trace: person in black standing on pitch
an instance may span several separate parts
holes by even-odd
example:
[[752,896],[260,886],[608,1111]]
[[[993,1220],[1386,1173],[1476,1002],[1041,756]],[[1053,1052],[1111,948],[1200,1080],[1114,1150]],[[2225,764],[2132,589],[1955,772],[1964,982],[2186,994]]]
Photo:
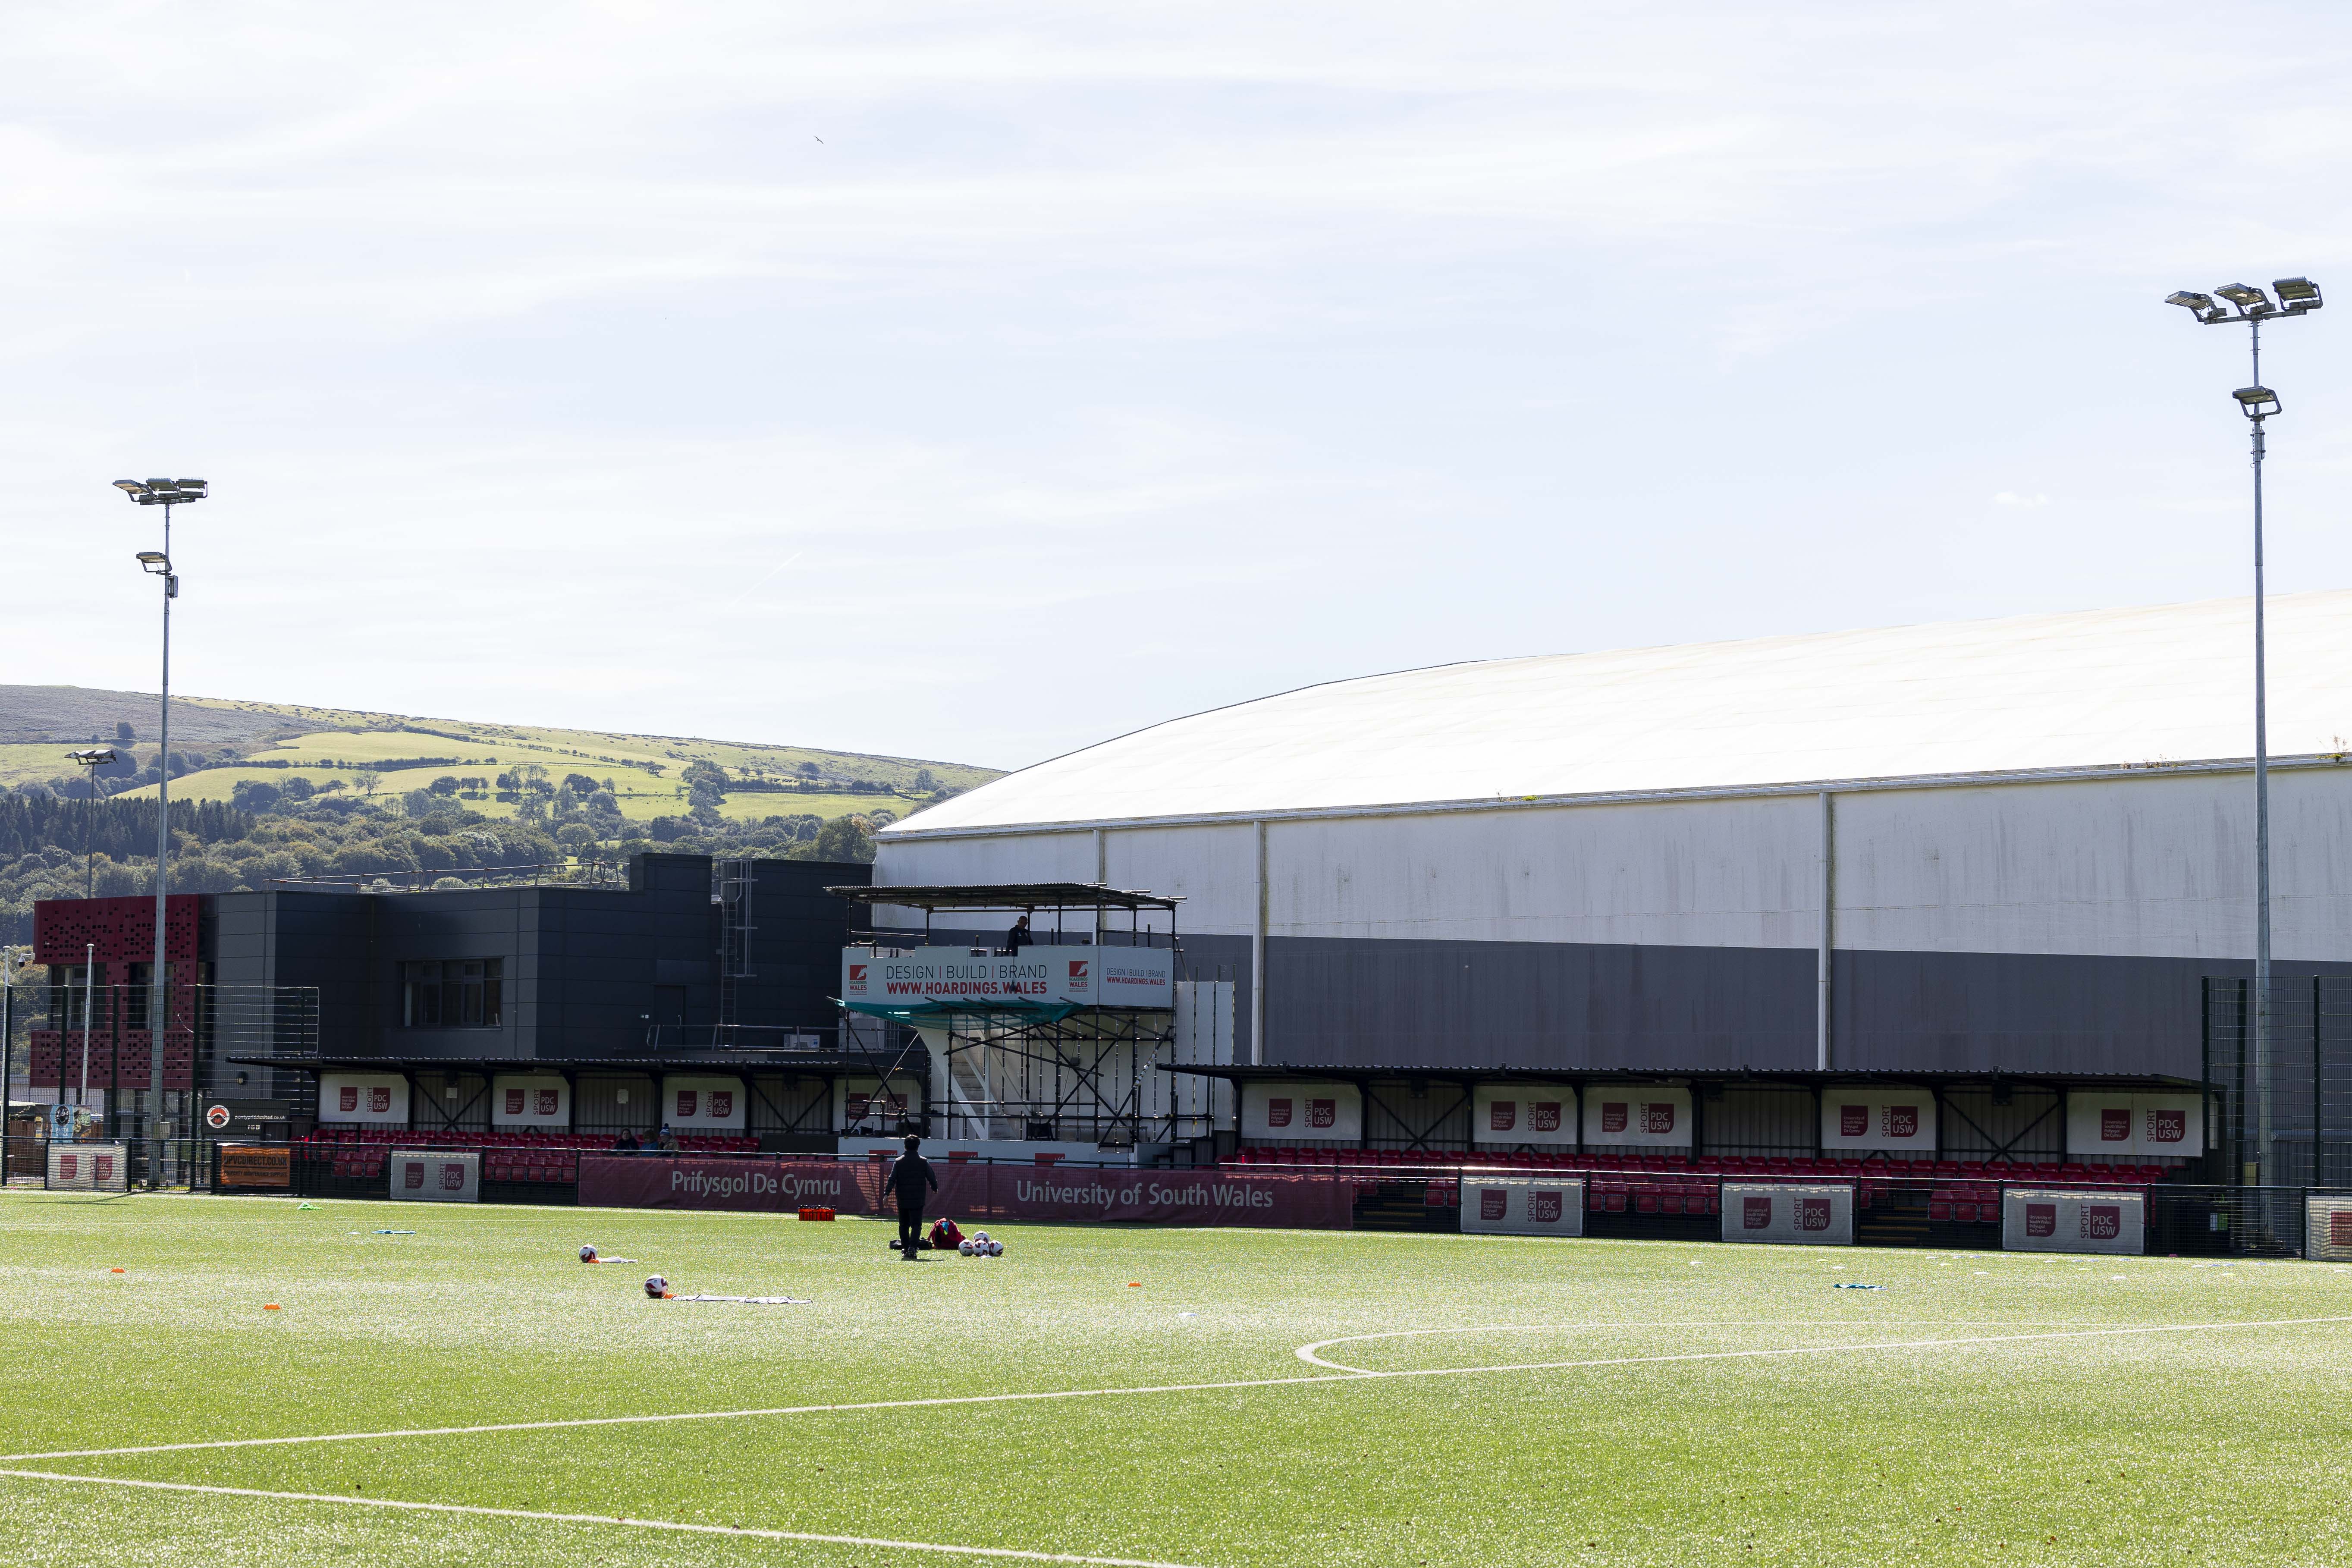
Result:
[[919,1153],[919,1135],[908,1132],[904,1139],[904,1153],[892,1163],[884,1182],[887,1189],[895,1196],[898,1213],[899,1246],[903,1261],[919,1261],[926,1198],[929,1191],[938,1189],[939,1182],[931,1164]]

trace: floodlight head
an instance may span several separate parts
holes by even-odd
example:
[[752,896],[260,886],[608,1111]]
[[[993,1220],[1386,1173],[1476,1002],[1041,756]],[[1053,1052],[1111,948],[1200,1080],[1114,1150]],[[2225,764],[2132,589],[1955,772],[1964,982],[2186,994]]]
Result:
[[85,766],[104,765],[117,762],[117,752],[111,748],[95,747],[77,750],[68,752],[68,759]]
[[2237,389],[2232,395],[2249,418],[2258,422],[2280,411],[2280,403],[2274,392],[2266,387],[2254,386]]
[[2237,306],[2242,315],[2251,317],[2274,313],[2275,308],[2263,290],[2255,287],[2240,283],[2223,286],[2214,290],[2218,295]]
[[2228,311],[2209,295],[2189,291],[2177,291],[2166,297],[2165,302],[2185,308],[2192,311],[2200,322],[2210,323],[2227,319]]
[[176,479],[158,478],[142,480],[118,480],[113,483],[140,505],[170,505],[188,504],[206,498],[208,482],[200,479]]
[[2273,287],[2286,313],[2298,314],[2320,309],[2324,303],[2319,288],[2307,278],[2297,277],[2274,280]]
[[168,559],[162,552],[143,551],[137,553],[137,559],[143,563],[163,563],[168,565]]

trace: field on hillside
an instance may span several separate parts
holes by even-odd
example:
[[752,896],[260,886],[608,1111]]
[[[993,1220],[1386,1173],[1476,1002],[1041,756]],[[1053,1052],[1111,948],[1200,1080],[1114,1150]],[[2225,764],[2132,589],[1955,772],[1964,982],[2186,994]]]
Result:
[[[237,782],[249,779],[281,786],[297,776],[322,788],[329,781],[341,781],[347,794],[358,794],[373,773],[379,800],[425,788],[442,775],[489,778],[520,763],[539,763],[556,782],[573,771],[613,781],[623,817],[639,821],[686,813],[688,803],[674,782],[675,769],[663,777],[553,751],[509,744],[448,750],[437,754],[457,756],[457,763],[384,770],[319,769],[318,760],[331,758],[344,762],[392,760],[420,754],[413,735],[329,731],[301,736],[256,755],[295,763],[289,768],[231,765],[205,769],[172,781],[174,800],[231,800]],[[728,794],[718,809],[725,818],[752,822],[772,815],[831,816],[887,809],[902,819],[929,802],[905,793],[854,793],[832,789],[805,792],[743,792]],[[519,804],[498,801],[492,790],[487,798],[458,800],[463,807],[494,818],[518,816]],[[123,791],[116,799],[152,797],[153,786]]]
[[[685,809],[676,791],[682,769],[697,760],[716,763],[735,777],[796,778],[803,763],[814,763],[831,788],[821,794],[747,792],[730,795],[722,811],[730,817],[811,814],[827,816],[887,806],[903,817],[919,804],[909,795],[918,772],[928,768],[939,786],[967,789],[998,775],[996,771],[934,761],[877,756],[806,747],[472,722],[285,705],[174,697],[174,745],[206,749],[208,735],[237,736],[248,761],[286,761],[300,770],[232,766],[205,770],[173,782],[173,794],[192,799],[226,799],[239,777],[283,784],[291,773],[320,784],[335,776],[356,784],[352,770],[318,770],[326,758],[349,763],[451,757],[457,762],[383,772],[378,791],[396,794],[422,787],[445,773],[495,773],[523,763],[538,763],[557,781],[571,771],[615,781],[624,815],[642,819]],[[66,719],[89,719],[88,732],[111,739],[116,714],[134,724],[138,746],[152,748],[156,715],[153,697],[73,688],[0,688],[62,737],[83,730],[60,728]],[[0,743],[0,785],[72,774],[62,752],[88,740]],[[856,780],[884,785],[889,795],[853,794],[841,787]],[[511,815],[513,806],[488,800],[465,803],[489,815]],[[0,710],[0,733],[20,733],[26,726]]]
[[[727,1215],[13,1193],[0,1199],[0,1354],[19,1376],[1,1420],[0,1494],[21,1557],[107,1563],[918,1564],[1008,1560],[1198,1565],[2315,1563],[2352,1561],[2352,1270],[2339,1267],[1371,1234],[1015,1227],[1003,1259],[895,1261],[882,1225]],[[639,1281],[656,1268],[686,1292],[803,1297],[798,1306],[647,1300]],[[588,1268],[573,1257],[585,1241],[643,1262]]]

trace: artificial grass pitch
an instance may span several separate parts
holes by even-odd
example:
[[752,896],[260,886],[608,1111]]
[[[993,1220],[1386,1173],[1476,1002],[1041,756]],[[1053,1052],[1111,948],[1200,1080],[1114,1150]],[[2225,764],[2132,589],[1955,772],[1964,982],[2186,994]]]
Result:
[[[1005,1560],[860,1542],[880,1540],[1172,1564],[2240,1563],[2352,1562],[2352,1268],[2305,1265],[1234,1230],[1008,1228],[1004,1258],[901,1263],[882,1245],[896,1226],[756,1215],[13,1193],[0,1198],[0,1359],[12,1373],[0,1469],[320,1495],[317,1501],[0,1476],[0,1504],[20,1556],[100,1563],[922,1564]],[[57,1450],[850,1404],[879,1408],[52,1458]],[[681,1292],[810,1298],[806,1306],[647,1300],[641,1281],[658,1270]],[[621,1520],[857,1538],[835,1542],[652,1529]],[[1120,1388],[1163,1391],[954,1404],[915,1402]],[[383,1509],[369,1502],[426,1502],[573,1519]],[[583,1242],[643,1263],[582,1266]],[[2258,1323],[2153,1333],[2092,1331]]]

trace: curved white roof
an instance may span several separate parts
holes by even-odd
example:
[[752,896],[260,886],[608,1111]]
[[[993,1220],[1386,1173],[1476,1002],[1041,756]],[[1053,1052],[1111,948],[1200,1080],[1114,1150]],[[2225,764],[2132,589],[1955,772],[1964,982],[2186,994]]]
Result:
[[[888,836],[1076,824],[1987,773],[2246,758],[2252,755],[2252,601],[2238,600],[1455,664],[1309,687],[1159,724],[1009,774],[887,829]],[[2274,596],[2269,603],[2270,750],[2275,757],[2345,751],[2352,735],[2352,591]]]

